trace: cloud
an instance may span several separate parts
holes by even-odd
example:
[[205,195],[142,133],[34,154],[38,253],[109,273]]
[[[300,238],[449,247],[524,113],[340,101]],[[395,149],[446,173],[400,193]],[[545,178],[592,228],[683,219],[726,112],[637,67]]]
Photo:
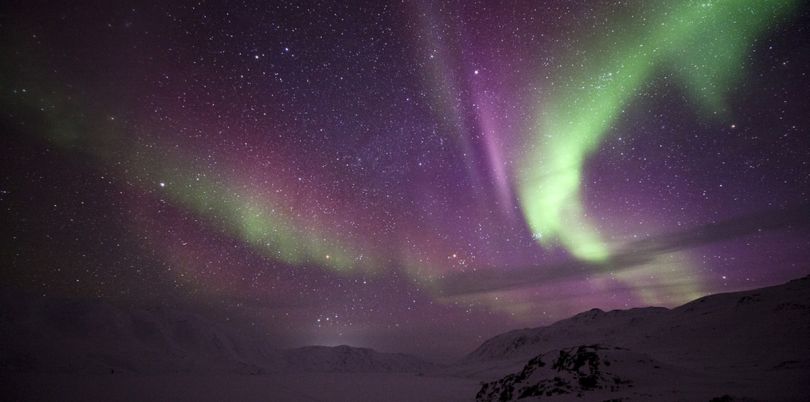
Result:
[[667,233],[628,244],[601,263],[571,260],[544,266],[536,266],[507,270],[481,270],[474,272],[458,273],[447,277],[440,283],[439,290],[441,296],[447,297],[523,288],[552,283],[576,277],[603,272],[619,273],[652,262],[659,256],[725,240],[740,238],[751,234],[787,230],[806,230],[810,225],[810,203],[793,207],[764,210],[675,232]]

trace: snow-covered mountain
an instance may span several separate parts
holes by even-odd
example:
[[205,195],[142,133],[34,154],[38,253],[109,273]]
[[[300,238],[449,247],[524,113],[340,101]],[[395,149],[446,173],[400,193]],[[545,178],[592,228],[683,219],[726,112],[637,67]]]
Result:
[[[810,357],[810,348],[801,348],[799,352],[808,352],[802,356],[796,356],[797,348],[810,338],[810,276],[781,285],[748,291],[712,295],[697,299],[674,309],[655,307],[608,311],[593,309],[544,327],[511,331],[489,339],[464,358],[463,362],[470,362],[531,357],[543,351],[568,346],[574,341],[583,344],[603,343],[631,346],[639,350],[649,349],[670,354],[682,361],[688,356],[701,355],[709,351],[713,353],[724,352],[730,364],[766,359],[778,365],[780,359],[791,360],[797,357]],[[748,349],[748,353],[741,355],[738,351]]]
[[[707,296],[673,309],[646,308],[605,312],[595,308],[545,327],[511,331],[488,340],[462,360],[458,368],[460,374],[490,379],[478,393],[478,400],[517,400],[521,395],[550,398],[585,397],[592,399],[628,399],[688,400],[737,395],[766,400],[801,400],[810,390],[807,380],[810,373],[810,276],[781,285],[748,291]],[[564,356],[580,356],[577,367],[560,363]],[[628,387],[613,381],[614,376],[634,386]],[[582,379],[589,385],[593,379],[593,387],[583,387]],[[594,370],[601,376],[593,377]]]
[[320,372],[422,372],[432,370],[439,366],[406,354],[396,353],[383,353],[367,348],[359,348],[342,345],[337,347],[315,346],[310,346],[294,349],[284,350],[283,355],[287,369],[291,371]]
[[0,371],[84,373],[104,373],[131,372],[146,373],[208,371],[260,372],[278,353],[247,334],[195,313],[168,307],[126,307],[95,299],[38,298],[23,294],[4,292],[0,311]]
[[15,292],[3,294],[0,306],[0,372],[103,373],[187,373],[220,372],[251,374],[294,371],[331,372],[419,372],[431,369],[434,365],[409,355],[377,352],[371,349],[345,346],[331,347],[315,346],[285,350],[274,348],[255,332],[224,324],[188,310],[164,307],[134,307],[117,305],[101,300],[81,300],[33,297]]
[[[271,347],[263,336],[182,308],[122,306],[99,300],[77,300],[27,297],[0,291],[0,385],[12,386],[20,400],[88,400],[82,392],[94,393],[99,399],[142,400],[159,394],[174,400],[221,400],[225,399],[258,400],[356,400],[485,401],[527,398],[556,400],[757,401],[803,401],[810,392],[810,277],[773,287],[704,297],[676,308],[642,308],[604,312],[596,308],[544,327],[516,330],[491,338],[456,364],[441,367],[408,355],[377,352],[366,348],[313,346],[284,350]],[[188,389],[199,389],[193,396]]]

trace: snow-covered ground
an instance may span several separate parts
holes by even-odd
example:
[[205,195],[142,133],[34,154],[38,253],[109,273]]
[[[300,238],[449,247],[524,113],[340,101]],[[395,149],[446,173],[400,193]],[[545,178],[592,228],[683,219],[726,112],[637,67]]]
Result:
[[612,311],[590,310],[548,326],[507,332],[488,340],[454,365],[436,365],[411,356],[350,347],[309,347],[285,350],[274,349],[254,334],[208,320],[204,316],[181,310],[119,307],[102,301],[31,299],[0,294],[0,387],[6,400],[145,400],[446,401],[515,399],[521,396],[554,400],[688,400],[733,400],[794,401],[809,400],[810,382],[810,276],[780,286],[705,297],[673,309],[651,308]]
[[125,374],[120,375],[32,374],[0,375],[0,389],[6,390],[2,399],[10,401],[241,401],[410,401],[471,401],[480,385],[476,380],[453,377],[420,376],[410,373],[278,373],[265,375],[209,374],[175,374],[153,375]]

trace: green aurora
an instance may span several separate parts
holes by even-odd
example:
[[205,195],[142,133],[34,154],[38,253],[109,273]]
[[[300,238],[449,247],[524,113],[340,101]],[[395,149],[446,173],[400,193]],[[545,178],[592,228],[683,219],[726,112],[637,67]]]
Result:
[[290,207],[295,201],[272,196],[270,191],[249,191],[262,186],[240,184],[220,172],[213,171],[167,143],[162,146],[145,146],[131,139],[131,127],[79,108],[76,98],[45,89],[32,83],[27,91],[16,98],[1,99],[8,109],[31,117],[28,130],[41,136],[50,143],[65,151],[77,153],[116,173],[119,177],[137,185],[143,192],[152,193],[193,214],[210,226],[241,240],[262,256],[294,266],[311,265],[323,267],[337,273],[373,273],[378,264],[367,244],[353,243],[346,234],[336,235],[315,218],[302,216]]
[[611,253],[610,247],[587,215],[581,194],[584,165],[636,94],[654,79],[657,72],[670,72],[682,82],[688,93],[704,113],[724,113],[727,92],[740,80],[745,59],[758,35],[792,11],[798,2],[791,0],[662,1],[645,17],[634,16],[633,21],[647,22],[631,33],[626,31],[631,25],[626,22],[602,31],[606,32],[588,51],[565,65],[571,67],[553,81],[553,86],[543,105],[526,153],[520,160],[517,191],[523,214],[536,239],[544,246],[560,244],[577,258],[593,262],[605,261]]

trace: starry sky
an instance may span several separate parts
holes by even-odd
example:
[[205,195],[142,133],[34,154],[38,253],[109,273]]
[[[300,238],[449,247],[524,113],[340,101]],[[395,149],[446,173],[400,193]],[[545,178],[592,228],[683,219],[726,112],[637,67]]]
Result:
[[775,284],[807,273],[810,254],[810,7],[800,0],[569,1],[387,1],[327,2],[246,0],[150,3],[9,1],[0,6],[0,96],[3,157],[0,163],[1,283],[43,296],[92,297],[123,303],[161,302],[196,306],[226,319],[250,324],[276,346],[347,344],[447,358],[465,354],[486,338],[511,329],[546,324],[592,307],[607,309],[652,305],[673,306],[706,294]]

